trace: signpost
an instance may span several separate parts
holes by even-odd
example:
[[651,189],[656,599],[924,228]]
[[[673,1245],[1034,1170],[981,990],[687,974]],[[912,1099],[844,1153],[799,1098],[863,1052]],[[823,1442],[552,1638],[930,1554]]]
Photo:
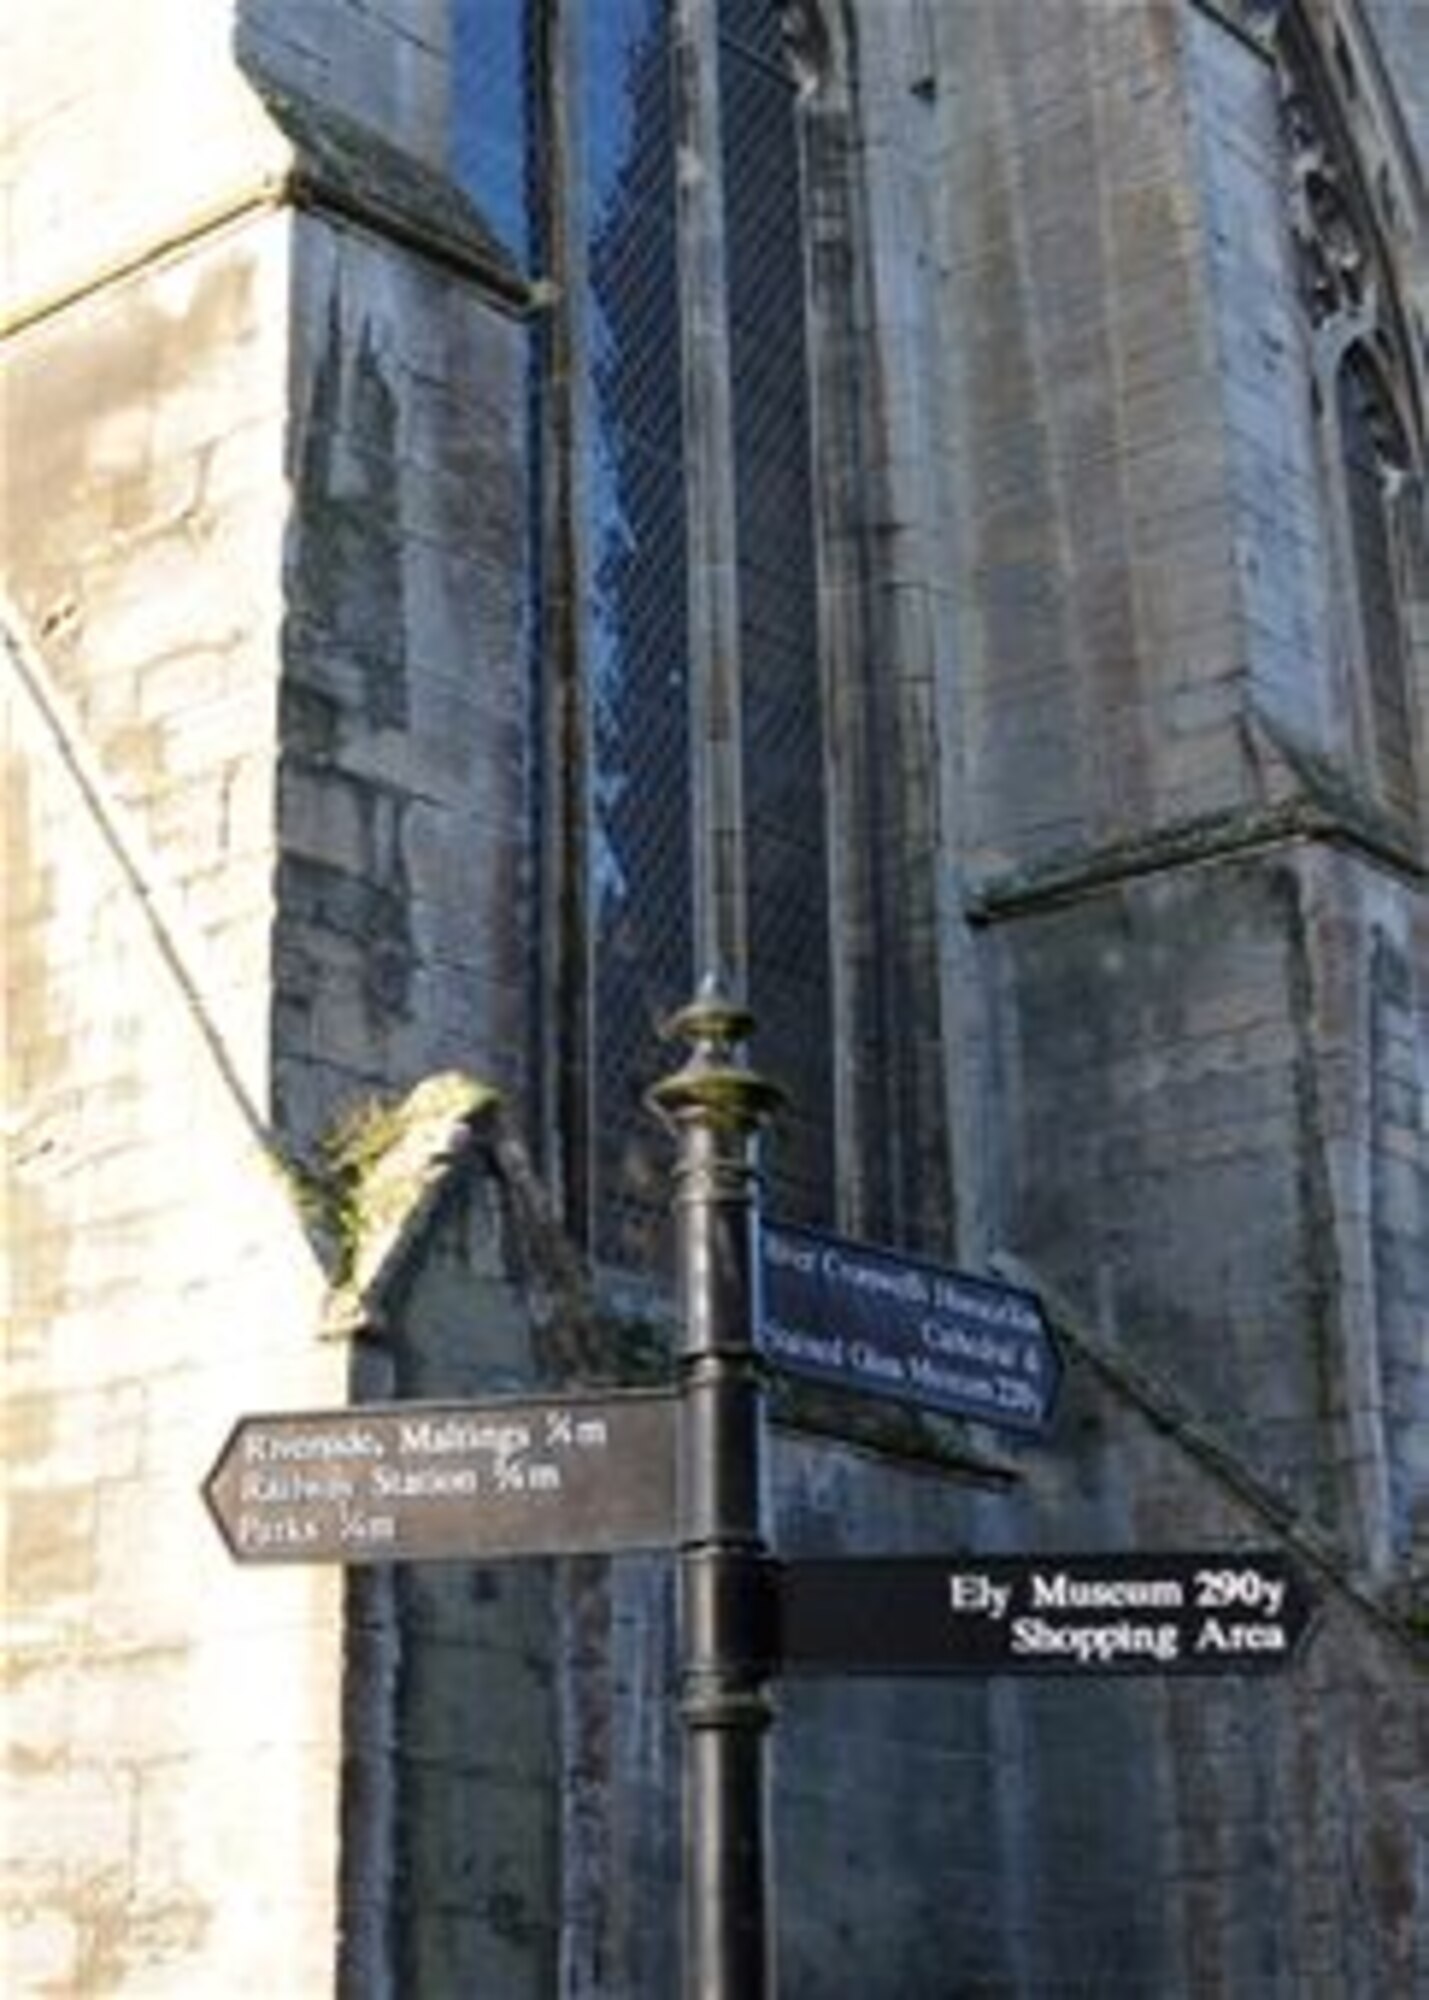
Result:
[[386,1404],[240,1418],[204,1484],[204,1498],[233,1557],[245,1563],[472,1560],[665,1548],[678,1554],[685,1837],[684,1991],[687,2000],[765,2000],[772,1992],[768,1842],[768,1682],[774,1674],[1257,1674],[1289,1665],[1311,1621],[1311,1598],[1279,1551],[906,1557],[774,1562],[768,1545],[763,1377],[768,1366],[1038,1435],[1048,1427],[1062,1364],[1034,1295],[814,1230],[759,1226],[757,1143],[779,1093],[746,1067],[741,1049],[751,1023],[740,1009],[708,990],[672,1024],[693,1044],[689,1060],[651,1094],[679,1143],[675,1179],[683,1326],[673,1390]]
[[787,1371],[847,1389],[887,1396],[929,1409],[1039,1436],[1049,1427],[1062,1364],[1038,1300],[1029,1292],[816,1231],[766,1223],[763,1233],[764,1308],[760,1340],[768,1359]]
[[204,1486],[205,1499],[234,1557],[242,1562],[352,1562],[598,1553],[672,1546],[676,1519],[675,1397],[669,1393],[626,1391],[611,1397],[498,1398],[455,1404],[416,1402],[244,1418],[235,1426]]
[[793,1562],[780,1571],[778,1649],[781,1668],[792,1674],[1028,1674],[1103,1675],[1265,1673],[1288,1665],[1308,1627],[1312,1606],[1298,1574],[1280,1552],[1233,1552],[858,1559]]
[[688,1062],[651,1092],[651,1102],[676,1135],[675,1199],[682,1333],[677,1353],[681,1407],[681,1502],[679,1592],[684,1844],[684,1992],[687,2000],[762,2000],[773,1991],[768,1775],[769,1573],[763,1372],[757,1348],[759,1277],[758,1135],[781,1094],[744,1064],[742,1045],[753,1024],[748,1014],[710,987],[670,1025],[693,1044]]

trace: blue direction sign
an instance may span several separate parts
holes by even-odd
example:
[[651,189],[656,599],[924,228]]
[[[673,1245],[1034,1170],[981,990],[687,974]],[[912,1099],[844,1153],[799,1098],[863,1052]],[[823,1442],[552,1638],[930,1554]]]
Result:
[[762,1232],[764,1295],[761,1344],[770,1361],[797,1375],[1030,1434],[1046,1431],[1061,1375],[1060,1357],[1035,1294],[810,1229],[766,1224]]

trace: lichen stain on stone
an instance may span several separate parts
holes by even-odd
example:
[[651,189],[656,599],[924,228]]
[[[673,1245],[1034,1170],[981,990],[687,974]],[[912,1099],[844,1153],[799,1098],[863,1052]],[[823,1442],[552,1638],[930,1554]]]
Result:
[[290,1170],[311,1229],[325,1244],[334,1282],[327,1317],[331,1330],[362,1322],[371,1311],[380,1311],[384,1280],[416,1250],[432,1220],[433,1206],[469,1156],[476,1127],[496,1112],[500,1097],[490,1087],[456,1070],[428,1076],[399,1103],[371,1102],[357,1107],[326,1136],[317,1164]]
[[135,1900],[130,1870],[122,1865],[85,1878],[70,1902],[68,1913],[76,1927],[78,1946],[74,1993],[92,1995],[122,1992],[137,1978],[146,1984],[169,1963],[193,1962],[212,1924],[212,1908],[200,1898],[178,1892],[150,1900]]
[[55,1449],[60,1432],[58,1404],[53,1397],[43,1394],[26,1394],[17,1390],[0,1405],[0,1461],[10,1468],[44,1465]]
[[366,719],[373,728],[401,728],[409,716],[398,448],[399,406],[369,321],[355,340],[344,330],[341,302],[334,294],[302,421],[289,564],[288,664],[306,681],[332,681],[339,690],[353,680]]
[[86,1596],[93,1592],[96,1576],[94,1489],[57,1487],[38,1492],[18,1491],[10,1497],[6,1567],[7,1590],[15,1601],[52,1601],[65,1596]]
[[77,1105],[62,1119],[59,1108],[69,1060],[68,1039],[55,1031],[50,1011],[53,974],[46,945],[54,896],[54,863],[47,850],[29,768],[16,751],[5,756],[3,798],[4,876],[18,891],[4,902],[3,955],[7,978],[7,1011],[0,1071],[6,1101],[21,1124],[5,1160],[5,1190],[14,1242],[23,1246],[14,1271],[8,1354],[18,1365],[28,1342],[39,1338],[65,1293],[74,1230],[67,1205],[46,1199],[50,1163],[82,1114]]

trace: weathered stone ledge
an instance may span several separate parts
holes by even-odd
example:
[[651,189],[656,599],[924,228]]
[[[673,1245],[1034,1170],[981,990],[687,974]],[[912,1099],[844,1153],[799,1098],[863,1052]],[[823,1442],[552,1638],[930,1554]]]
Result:
[[276,80],[250,57],[244,61],[245,74],[294,151],[284,193],[298,207],[338,217],[365,228],[467,278],[495,304],[508,310],[527,311],[542,303],[543,287],[526,279],[462,188],[370,127]]
[[1070,905],[1134,879],[1245,857],[1296,844],[1314,843],[1347,849],[1417,885],[1429,881],[1429,872],[1395,828],[1368,812],[1353,814],[1317,799],[1299,798],[1268,809],[1208,815],[1162,828],[1146,835],[1094,845],[973,880],[965,894],[962,908],[969,924],[986,926],[1036,912]]
[[103,291],[153,270],[155,265],[261,215],[289,208],[332,218],[401,246],[469,282],[495,310],[517,315],[540,310],[550,301],[549,283],[526,278],[461,188],[372,129],[270,78],[249,59],[244,72],[291,151],[287,162],[267,162],[238,184],[213,194],[157,239],[145,238],[86,274],[83,284],[14,303],[0,321],[0,338],[12,338]]

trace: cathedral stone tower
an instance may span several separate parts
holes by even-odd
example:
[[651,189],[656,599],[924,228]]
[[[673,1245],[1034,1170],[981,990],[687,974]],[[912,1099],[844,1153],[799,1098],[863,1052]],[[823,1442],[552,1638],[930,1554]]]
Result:
[[657,1030],[711,969],[748,995],[758,1064],[790,1092],[766,1159],[770,1214],[1035,1288],[1059,1329],[1067,1374],[1054,1428],[1035,1443],[837,1395],[776,1389],[776,1533],[785,1553],[1275,1548],[1300,1563],[1321,1608],[1304,1660],[1278,1677],[838,1684],[780,1689],[774,1772],[777,1951],[786,1992],[813,1997],[1363,1995],[1429,1991],[1429,1698],[1429,504],[1429,13],[1419,0],[126,0],[16,8],[5,39],[4,774],[6,1974],[17,1993],[656,1999],[677,1989],[672,1584],[666,1559],[253,1571],[231,1564],[199,1495],[239,1415],[669,1373],[668,1147],[641,1098],[673,1061]]

